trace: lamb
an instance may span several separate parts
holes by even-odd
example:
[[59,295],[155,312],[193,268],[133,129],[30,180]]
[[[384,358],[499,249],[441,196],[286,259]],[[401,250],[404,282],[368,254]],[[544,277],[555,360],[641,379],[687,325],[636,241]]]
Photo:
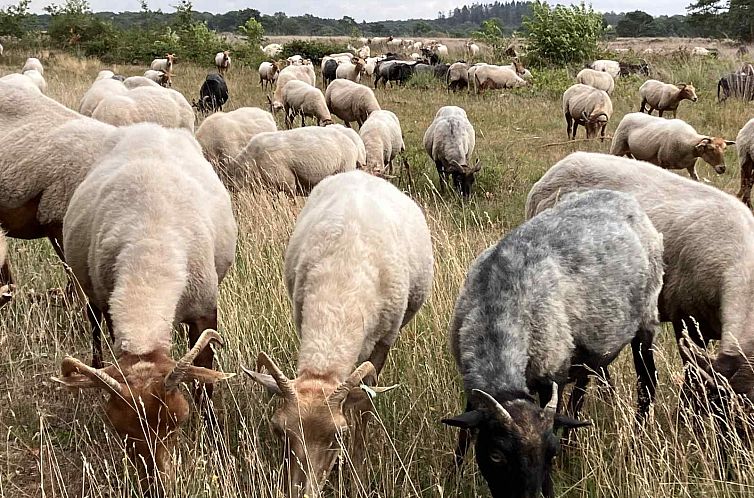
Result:
[[39,71],[40,75],[44,75],[44,68],[40,60],[34,57],[31,57],[26,60],[24,65],[21,70],[21,74],[29,70],[34,70]]
[[639,90],[641,98],[640,112],[644,112],[647,106],[649,115],[656,109],[661,118],[666,110],[673,112],[673,118],[677,118],[677,108],[682,100],[690,100],[693,102],[697,102],[697,96],[694,88],[692,84],[687,84],[675,85],[663,83],[657,80],[648,80],[642,84]]
[[91,117],[94,111],[102,100],[112,95],[126,95],[129,91],[123,83],[117,80],[110,78],[96,80],[86,92],[82,98],[79,107],[79,113],[85,116]]
[[161,71],[165,73],[172,74],[173,72],[173,67],[174,63],[177,58],[173,53],[167,53],[165,58],[155,59],[151,62],[150,66],[150,70]]
[[574,141],[579,124],[585,127],[587,139],[595,138],[599,130],[601,141],[604,141],[606,126],[613,112],[612,102],[609,96],[605,91],[581,84],[575,84],[565,91],[563,97],[563,112],[566,121],[568,138]]
[[260,48],[267,58],[274,58],[281,54],[283,50],[282,44],[272,43]]
[[608,190],[594,190],[570,195],[509,233],[500,242],[483,252],[471,266],[456,305],[449,331],[450,347],[463,380],[468,403],[465,413],[442,422],[462,429],[456,453],[456,465],[462,464],[471,432],[477,434],[476,459],[493,496],[554,496],[551,470],[559,443],[554,433],[558,428],[575,428],[590,424],[557,413],[558,401],[566,382],[578,382],[570,399],[571,416],[576,418],[590,374],[606,368],[630,342],[638,381],[639,415],[644,418],[654,397],[656,376],[651,346],[658,321],[657,305],[663,277],[663,239],[632,195]]
[[679,119],[668,120],[640,113],[628,113],[621,121],[613,137],[610,154],[620,156],[628,156],[642,161],[646,161],[667,169],[686,169],[693,180],[700,181],[694,165],[699,157],[712,166],[718,174],[723,174],[726,169],[724,158],[726,147],[736,143],[725,139],[700,134],[690,125]]
[[118,126],[124,126],[141,122],[153,122],[169,128],[185,128],[193,133],[195,118],[191,106],[181,94],[175,90],[157,87],[136,87],[121,95],[109,95],[100,102],[92,113],[92,117],[100,121]]
[[475,131],[462,108],[454,106],[446,106],[439,109],[433,121],[424,133],[423,144],[427,153],[434,162],[438,172],[441,193],[445,191],[448,176],[452,176],[454,186],[464,198],[470,197],[472,187],[475,180],[475,176],[482,168],[479,160],[471,167],[471,161],[475,146]]
[[355,82],[359,82],[364,71],[365,62],[363,59],[354,57],[350,61],[339,64],[336,69],[336,78],[341,79],[346,79]]
[[468,89],[469,83],[468,75],[469,71],[469,65],[463,62],[456,62],[449,67],[447,78],[447,88],[449,93],[452,89],[454,92],[462,89]]
[[12,299],[15,288],[8,260],[8,251],[7,244],[4,232],[0,229],[0,308]]
[[284,192],[290,195],[307,195],[321,181],[327,176],[356,169],[360,150],[349,140],[344,140],[345,135],[331,126],[326,127],[305,127],[282,131],[261,133],[253,137],[246,146],[233,161],[231,174],[234,184],[242,188],[250,182],[258,183],[270,190]]
[[380,110],[372,112],[360,129],[359,134],[364,144],[366,152],[366,163],[365,167],[367,171],[378,175],[391,174],[395,157],[405,150],[400,123],[398,118],[393,112],[385,110]]
[[477,93],[481,93],[484,89],[498,89],[522,87],[528,85],[528,82],[519,76],[515,71],[508,67],[502,66],[485,65],[477,68],[474,73],[475,86]]
[[219,74],[224,76],[226,72],[230,69],[231,65],[231,59],[229,55],[229,51],[217,52],[214,60]]
[[[158,486],[170,462],[171,434],[188,419],[189,405],[180,390],[183,383],[207,384],[206,397],[211,396],[212,384],[234,376],[212,369],[213,355],[209,343],[223,344],[216,331],[218,287],[234,259],[237,231],[229,195],[201,153],[198,143],[185,130],[171,130],[144,122],[121,131],[122,139],[97,165],[81,183],[72,198],[63,225],[66,259],[89,301],[93,329],[98,327],[103,313],[115,340],[116,363],[105,368],[93,368],[70,356],[63,359],[61,377],[52,379],[74,389],[100,388],[110,395],[103,410],[119,435],[127,440],[130,455],[147,487]],[[177,363],[170,357],[174,323],[188,323],[190,351]],[[204,400],[205,393],[197,391],[198,401]]]
[[276,82],[279,69],[278,65],[274,63],[265,61],[260,64],[258,71],[260,80],[259,81],[260,86],[265,90],[268,86],[272,86]]
[[604,91],[610,95],[614,90],[615,81],[609,73],[601,71],[596,71],[592,69],[586,68],[578,73],[576,77],[577,82]]
[[167,88],[172,87],[172,75],[163,71],[151,70],[151,69],[144,72],[144,77],[154,82],[163,87]]
[[[433,277],[433,256],[429,229],[419,206],[390,183],[362,172],[356,171],[329,177],[315,188],[299,216],[285,255],[286,284],[293,307],[293,317],[300,339],[296,379],[289,379],[266,353],[260,352],[257,363],[268,370],[269,374],[244,370],[253,380],[281,398],[282,403],[271,419],[276,433],[287,441],[285,459],[286,491],[288,496],[318,496],[338,454],[335,450],[348,427],[355,432],[355,445],[360,447],[366,440],[366,425],[359,415],[371,410],[371,403],[361,383],[374,384],[402,327],[408,324],[430,294]],[[371,387],[370,392],[383,392],[389,388]],[[354,457],[355,450],[350,456],[359,465],[359,458]],[[350,425],[347,417],[352,414],[354,422]]]
[[222,111],[222,107],[229,100],[229,94],[226,82],[221,74],[208,74],[200,89],[200,97],[199,101],[192,101],[192,106],[196,108],[203,114],[207,114],[218,111]]
[[588,67],[596,71],[607,72],[611,77],[616,78],[620,75],[620,64],[618,61],[610,60],[597,60],[588,66]]
[[346,126],[350,127],[352,122],[356,121],[360,128],[371,113],[381,109],[373,91],[368,87],[343,79],[337,79],[327,86],[325,94],[326,103],[331,113],[343,120]]
[[331,115],[326,103],[324,95],[319,89],[301,81],[294,80],[287,83],[283,90],[283,101],[286,125],[289,130],[292,127],[293,121],[297,115],[301,115],[301,126],[305,126],[305,117],[311,117],[316,119],[318,125],[323,126],[333,123]]
[[741,173],[740,188],[737,195],[745,205],[751,208],[751,191],[754,184],[754,118],[745,124],[738,134],[736,140]]
[[283,108],[283,90],[285,86],[289,81],[296,80],[302,81],[312,86],[316,86],[316,79],[313,70],[310,66],[287,66],[280,71],[277,80],[275,91],[273,97],[270,102],[271,106],[271,112],[278,110]]
[[[734,391],[754,401],[754,384],[748,363],[754,356],[754,322],[749,319],[752,297],[754,293],[754,217],[748,208],[732,196],[713,187],[671,173],[651,164],[619,157],[580,152],[569,155],[554,166],[532,187],[526,202],[527,219],[555,204],[558,198],[570,192],[598,188],[616,190],[634,195],[664,239],[664,285],[659,300],[660,321],[672,322],[678,342],[682,339],[687,329],[693,342],[703,347],[711,340],[720,340],[717,358],[708,363],[704,359],[699,365],[709,365],[729,380]],[[681,350],[681,356],[685,363],[690,358],[687,351]]]

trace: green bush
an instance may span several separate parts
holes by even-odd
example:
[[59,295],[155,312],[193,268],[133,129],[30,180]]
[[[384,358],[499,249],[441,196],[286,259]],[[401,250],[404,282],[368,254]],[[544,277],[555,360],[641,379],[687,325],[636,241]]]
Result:
[[315,64],[319,64],[322,59],[326,56],[333,53],[348,52],[347,45],[340,43],[320,41],[294,40],[283,45],[282,58],[287,58],[296,55],[300,55],[305,58],[310,60]]

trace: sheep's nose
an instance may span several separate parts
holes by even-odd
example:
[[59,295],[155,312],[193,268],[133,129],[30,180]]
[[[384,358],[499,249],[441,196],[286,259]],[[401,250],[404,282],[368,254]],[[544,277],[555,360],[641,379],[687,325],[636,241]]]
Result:
[[721,164],[716,166],[715,165],[715,169],[718,174],[722,174],[725,173],[726,169],[726,165],[725,164]]
[[695,102],[699,99],[697,97],[693,97],[692,101]]

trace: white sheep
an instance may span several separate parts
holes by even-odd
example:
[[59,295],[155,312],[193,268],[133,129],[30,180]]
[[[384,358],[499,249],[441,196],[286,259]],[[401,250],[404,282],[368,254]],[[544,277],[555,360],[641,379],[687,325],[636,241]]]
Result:
[[39,88],[42,93],[46,93],[47,89],[47,84],[44,78],[40,72],[35,69],[30,69],[32,70],[27,70],[22,73],[24,76],[28,78]]
[[141,122],[149,122],[156,123],[169,128],[184,128],[192,132],[194,131],[195,117],[191,106],[181,93],[167,88],[136,87],[124,94],[114,95],[109,95],[102,99],[92,113],[92,117],[100,121],[118,126],[124,126]]
[[218,70],[219,74],[223,75],[230,69],[231,65],[231,59],[229,55],[229,51],[224,51],[217,53],[214,59],[215,64]]
[[614,78],[618,77],[620,73],[620,64],[618,61],[610,60],[595,60],[589,67],[594,70],[599,71],[606,72]]
[[[145,441],[137,445],[133,461],[142,477],[150,483],[166,470],[171,458],[166,438],[188,418],[189,406],[180,387],[185,383],[211,384],[233,376],[212,370],[213,354],[209,341],[221,342],[217,329],[218,287],[234,259],[237,230],[229,195],[201,153],[199,145],[188,132],[142,123],[120,131],[122,140],[104,156],[81,183],[70,201],[63,226],[66,260],[88,300],[91,313],[99,322],[104,314],[115,340],[116,363],[104,368],[93,368],[70,356],[62,361],[62,376],[54,380],[77,389],[100,388],[110,395],[104,410],[119,435],[130,442],[135,438]],[[190,351],[178,363],[170,357],[175,323],[187,323]]]
[[484,89],[497,89],[521,87],[528,85],[528,82],[519,76],[516,71],[507,66],[482,65],[476,68],[474,73],[474,85],[477,93],[481,93]]
[[442,44],[437,44],[435,47],[434,51],[438,56],[443,57],[447,57],[449,54],[448,48],[446,45]]
[[271,190],[285,192],[291,195],[300,194],[307,195],[315,185],[330,175],[356,169],[360,152],[351,140],[344,140],[346,136],[332,126],[325,127],[306,127],[274,132],[261,133],[253,137],[229,167],[235,185],[242,187],[253,181]]
[[356,51],[359,58],[364,59],[368,59],[371,55],[371,50],[369,46],[365,45],[364,45]]
[[337,123],[327,125],[328,128],[336,130],[345,135],[354,145],[357,151],[357,156],[356,165],[357,169],[364,169],[366,162],[366,149],[363,141],[358,132],[353,129]]
[[365,70],[365,60],[358,58],[352,58],[351,60],[339,64],[336,70],[336,78],[341,79],[347,79],[354,82],[359,82],[362,74]]
[[360,127],[363,124],[371,113],[381,109],[372,89],[345,79],[336,79],[328,85],[325,94],[326,103],[331,113],[343,120],[346,126],[350,127],[352,122],[357,122]]
[[95,80],[96,81],[104,79],[110,79],[114,77],[115,73],[111,70],[103,70],[99,71],[97,76]]
[[122,82],[111,78],[106,78],[97,80],[91,85],[82,98],[78,109],[80,114],[91,117],[94,111],[101,101],[112,95],[126,95],[129,91]]
[[272,43],[260,48],[267,58],[274,58],[281,54],[283,50],[282,44]]
[[467,57],[469,60],[473,60],[480,52],[480,47],[475,43],[471,41],[467,41],[464,46]]
[[468,64],[463,62],[457,62],[452,64],[451,64],[448,70],[447,81],[447,88],[449,92],[451,90],[456,91],[463,88],[468,88],[469,84],[468,76],[470,68]]
[[359,130],[359,134],[364,144],[366,152],[366,161],[365,170],[373,174],[391,174],[395,157],[405,150],[400,123],[398,118],[393,112],[385,110],[379,110],[371,113]]
[[325,98],[321,90],[302,81],[294,80],[287,83],[283,89],[283,103],[285,115],[286,126],[290,129],[297,114],[301,116],[301,126],[305,126],[305,118],[310,117],[315,118],[318,125],[322,126],[333,123],[331,115],[326,103]]
[[658,110],[658,115],[662,118],[664,111],[672,111],[674,119],[677,114],[677,109],[681,101],[686,99],[696,103],[697,97],[693,84],[682,84],[678,86],[651,79],[642,84],[639,90],[641,101],[640,112],[644,112],[646,106],[650,115],[654,110]]
[[607,72],[592,70],[594,69],[585,68],[578,73],[576,77],[577,82],[606,92],[610,95],[614,90],[615,82],[613,77]]
[[275,111],[283,108],[283,90],[285,86],[289,81],[296,80],[302,81],[316,87],[316,78],[312,66],[301,66],[288,66],[282,69],[279,73],[277,79],[275,91],[272,98],[267,100],[269,100],[273,111]]
[[444,192],[447,182],[447,177],[452,176],[454,186],[465,198],[469,198],[476,174],[481,168],[479,160],[472,166],[471,162],[475,146],[475,131],[466,114],[462,108],[454,106],[446,106],[439,109],[433,121],[427,129],[423,138],[424,149],[436,165],[440,182],[440,190]]
[[569,139],[575,139],[577,129],[579,124],[585,127],[587,139],[595,138],[600,131],[601,140],[604,141],[606,126],[613,112],[612,102],[607,92],[582,84],[576,84],[567,89],[563,95],[562,106],[567,126],[567,134]]
[[151,70],[160,71],[171,74],[173,73],[173,67],[174,63],[177,58],[174,54],[168,53],[165,58],[155,59],[151,62],[150,67]]
[[259,83],[262,88],[265,89],[269,86],[272,86],[276,81],[278,76],[279,68],[277,64],[272,62],[265,61],[260,64],[258,69],[259,77]]
[[722,138],[699,134],[690,124],[678,119],[668,120],[640,113],[628,113],[620,122],[613,137],[610,151],[612,155],[632,157],[639,160],[650,162],[666,169],[686,169],[693,180],[699,180],[695,167],[697,158],[701,158],[713,167],[718,174],[723,174],[726,169],[724,155],[727,145],[734,145],[734,141],[727,141]]
[[744,202],[746,206],[751,207],[751,191],[754,184],[754,119],[747,122],[739,132],[736,139],[737,149],[740,167],[740,188],[737,196]]
[[[359,171],[336,175],[323,181],[315,188],[298,218],[285,255],[285,280],[293,308],[293,319],[300,338],[296,379],[289,379],[266,353],[259,353],[258,365],[266,367],[270,375],[245,370],[254,380],[283,399],[272,420],[277,435],[287,434],[286,469],[291,489],[306,496],[318,496],[339,452],[335,450],[348,425],[346,416],[350,410],[356,413],[355,443],[358,447],[365,438],[366,425],[358,422],[360,413],[372,410],[369,398],[359,386],[364,382],[373,386],[384,365],[389,351],[404,326],[411,321],[431,292],[433,276],[433,259],[430,233],[422,211],[416,203],[388,182]],[[349,455],[359,466],[358,449]],[[386,388],[370,388],[371,392],[382,392]]]
[[38,71],[42,75],[44,75],[44,68],[40,60],[34,57],[29,57],[25,62],[21,70],[21,74],[28,70],[34,70]]
[[693,47],[690,53],[691,56],[705,57],[710,55],[711,51],[703,47]]
[[171,75],[162,71],[152,70],[151,69],[144,72],[144,77],[154,82],[163,87],[171,87],[172,85]]

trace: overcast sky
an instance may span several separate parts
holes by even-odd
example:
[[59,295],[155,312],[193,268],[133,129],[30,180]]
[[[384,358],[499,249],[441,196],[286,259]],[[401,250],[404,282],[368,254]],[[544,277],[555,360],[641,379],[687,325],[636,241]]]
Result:
[[[282,11],[291,16],[309,13],[315,16],[333,18],[352,17],[359,22],[391,19],[436,18],[438,11],[446,12],[465,3],[470,4],[474,1],[485,4],[485,0],[476,0],[465,2],[461,0],[430,0],[422,1],[400,0],[255,0],[231,0],[227,1],[209,0],[193,0],[194,9],[199,11],[222,12],[247,8],[255,8],[266,14]],[[595,9],[603,11],[627,11],[642,10],[653,15],[685,14],[685,7],[693,0],[623,0],[618,2],[611,0],[593,0],[592,4]],[[90,0],[91,8],[96,11],[139,11],[139,2],[135,0]],[[177,0],[148,0],[151,9],[161,9],[165,12],[173,12],[171,5],[178,4]],[[39,13],[43,7],[51,3],[63,4],[65,0],[32,0],[32,8]],[[0,7],[15,4],[18,0],[0,0]],[[578,3],[578,1],[560,0],[559,2],[552,1],[549,3]]]

